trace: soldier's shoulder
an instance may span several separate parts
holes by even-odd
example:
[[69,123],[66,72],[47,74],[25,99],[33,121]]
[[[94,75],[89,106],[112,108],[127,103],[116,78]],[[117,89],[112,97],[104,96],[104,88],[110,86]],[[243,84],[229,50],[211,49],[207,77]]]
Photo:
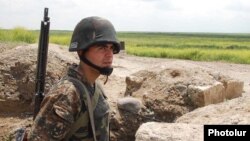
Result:
[[62,105],[67,104],[69,105],[65,105],[66,107],[71,105],[80,104],[80,98],[79,94],[76,89],[72,82],[71,82],[67,80],[60,80],[48,93],[45,97],[45,100],[50,100],[53,104],[53,101],[55,102],[54,104],[58,105]]
[[76,89],[73,83],[66,79],[61,79],[59,82],[52,86],[52,87],[49,92],[50,93],[56,94],[57,93],[63,94],[64,93],[76,93]]

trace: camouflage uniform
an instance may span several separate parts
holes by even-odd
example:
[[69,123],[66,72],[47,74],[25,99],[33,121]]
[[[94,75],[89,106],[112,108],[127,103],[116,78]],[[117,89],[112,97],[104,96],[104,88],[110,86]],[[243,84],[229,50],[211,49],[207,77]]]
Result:
[[[85,105],[87,105],[85,97],[81,101],[81,97],[78,90],[71,81],[65,78],[69,76],[80,80],[86,86],[89,91],[92,101],[96,106],[94,110],[94,118],[97,140],[102,141],[109,141],[109,110],[110,108],[108,104],[105,96],[100,86],[96,81],[94,88],[92,87],[86,82],[86,78],[80,75],[76,70],[77,65],[75,64],[69,68],[67,75],[64,78],[60,80],[58,84],[53,87],[50,91],[45,97],[41,105],[41,108],[28,135],[28,140],[41,141],[67,140],[84,141],[93,140],[92,132],[88,114],[87,109]],[[83,96],[86,94],[84,92]]]

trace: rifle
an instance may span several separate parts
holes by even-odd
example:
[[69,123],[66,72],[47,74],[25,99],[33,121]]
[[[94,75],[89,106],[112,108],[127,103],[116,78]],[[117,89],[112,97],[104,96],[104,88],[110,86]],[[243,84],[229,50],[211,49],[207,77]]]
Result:
[[[49,35],[49,31],[50,23],[48,15],[48,8],[45,8],[44,11],[44,17],[43,21],[41,21],[40,35],[39,40],[38,54],[37,59],[36,78],[35,83],[36,81],[35,92],[35,102],[33,119],[35,119],[36,116],[40,109],[40,106],[42,101],[44,97],[45,79],[46,72],[47,58],[48,49]],[[27,139],[27,135],[25,126],[21,128],[17,129],[16,134],[16,141],[26,141]]]
[[33,119],[35,119],[35,118],[38,113],[39,112],[41,103],[44,97],[45,83],[46,71],[47,59],[48,49],[49,37],[49,33],[50,23],[48,15],[48,8],[44,8],[44,17],[43,21],[41,21],[40,35],[39,40],[38,52],[37,61],[36,75],[35,88],[35,97],[34,112]]

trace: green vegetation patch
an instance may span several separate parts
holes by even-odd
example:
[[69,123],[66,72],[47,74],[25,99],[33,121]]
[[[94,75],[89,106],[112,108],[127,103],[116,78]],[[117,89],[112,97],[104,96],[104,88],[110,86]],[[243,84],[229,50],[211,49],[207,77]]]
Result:
[[17,27],[11,30],[8,30],[0,29],[0,41],[11,42],[20,42],[29,43],[33,43],[37,42],[37,37],[38,37],[36,32],[32,31],[30,31],[22,27]]
[[250,34],[223,34],[201,33],[129,33],[123,32],[125,33],[119,33],[120,40],[125,41],[126,53],[141,56],[153,57],[162,58],[167,58],[184,59],[200,61],[222,61],[236,63],[250,64]]
[[[127,53],[135,55],[149,57],[166,58],[185,59],[199,61],[222,61],[234,63],[250,64],[250,34],[236,34],[194,33],[163,33],[141,32],[118,32],[118,37],[120,40],[125,42],[125,49]],[[13,42],[36,43],[39,41],[39,31],[32,31],[19,27],[18,27],[11,30],[0,29],[0,41],[4,42],[7,41]],[[50,30],[49,42],[65,46],[69,46],[72,33],[72,31]]]

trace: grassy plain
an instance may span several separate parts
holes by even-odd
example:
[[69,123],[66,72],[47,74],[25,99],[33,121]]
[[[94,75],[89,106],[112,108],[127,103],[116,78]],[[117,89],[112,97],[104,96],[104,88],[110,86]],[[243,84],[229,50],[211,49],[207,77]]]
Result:
[[145,56],[163,58],[169,58],[184,59],[200,61],[223,61],[235,63],[250,64],[250,34],[232,34],[198,33],[120,33],[119,35],[120,39],[124,40],[126,44],[126,51],[128,54],[132,54],[140,56]]
[[[141,32],[118,32],[118,39],[125,42],[125,49],[127,53],[139,56],[155,57],[162,58],[167,58],[184,59],[200,61],[222,61],[234,63],[250,64],[250,34],[233,34],[211,33],[163,33]],[[34,43],[38,42],[39,36],[39,31],[30,31],[24,28],[19,27],[11,30],[0,29],[0,42],[15,42]],[[68,46],[69,44],[72,33],[72,31],[65,31],[51,30],[49,39],[50,43],[53,43]]]

